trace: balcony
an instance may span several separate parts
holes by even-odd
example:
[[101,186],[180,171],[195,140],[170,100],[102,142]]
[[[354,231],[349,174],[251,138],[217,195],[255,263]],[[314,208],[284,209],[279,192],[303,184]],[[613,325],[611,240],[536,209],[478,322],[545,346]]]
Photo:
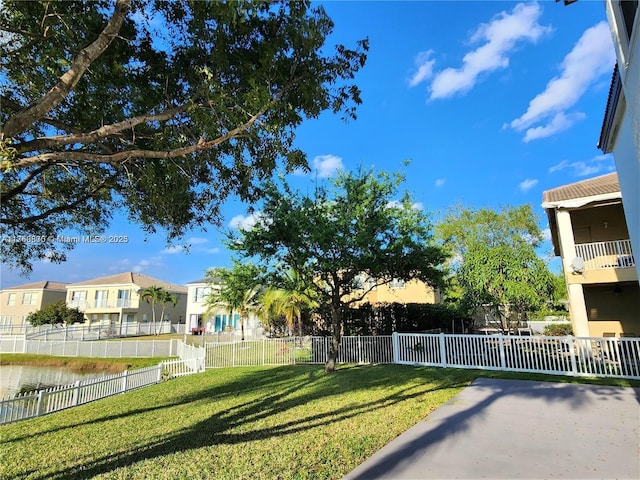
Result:
[[635,268],[635,260],[632,252],[630,240],[615,240],[617,241],[599,242],[580,244],[575,245],[576,251],[576,255],[584,260],[584,270],[598,270],[622,268]]
[[99,299],[94,301],[80,300],[71,300],[68,305],[72,308],[78,308],[83,311],[94,309],[110,309],[133,308],[138,308],[139,304],[138,300],[124,299],[116,299],[112,300],[106,299]]

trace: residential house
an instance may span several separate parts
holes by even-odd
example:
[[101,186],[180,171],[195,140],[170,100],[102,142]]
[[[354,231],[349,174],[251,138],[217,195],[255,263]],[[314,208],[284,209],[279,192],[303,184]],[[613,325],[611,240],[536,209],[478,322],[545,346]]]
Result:
[[26,325],[26,318],[29,314],[39,310],[49,304],[66,298],[66,283],[50,281],[41,281],[7,288],[0,292],[0,325],[4,331],[13,330],[17,332],[22,331]]
[[546,210],[555,254],[561,257],[567,288],[570,314],[575,336],[579,337],[624,336],[636,336],[640,334],[640,289],[636,267],[636,257],[630,240],[617,173],[609,174],[548,190],[543,193],[543,206]]
[[[605,112],[604,119],[598,146],[604,153],[613,153],[620,184],[631,244],[636,252],[640,252],[640,62],[637,57],[640,53],[640,16],[638,12],[638,0],[605,0],[605,7],[617,58]],[[636,264],[636,272],[640,275],[640,267]]]
[[[209,334],[226,332],[228,333],[237,332],[241,329],[240,318],[240,314],[235,311],[232,312],[228,309],[222,306],[213,310],[207,315],[207,300],[213,290],[220,289],[221,285],[214,280],[204,278],[187,283],[188,293],[188,298],[186,311],[187,319],[187,332],[205,332]],[[246,337],[254,337],[262,333],[261,325],[257,316],[250,314],[244,326],[245,334]]]
[[400,303],[404,304],[413,303],[422,303],[435,304],[441,302],[441,296],[439,290],[435,289],[427,284],[416,279],[407,281],[396,279],[388,283],[377,285],[375,279],[362,277],[359,280],[362,285],[363,289],[370,289],[366,294],[360,303],[368,303],[372,305],[387,303]]
[[183,323],[186,317],[187,287],[170,283],[138,273],[127,272],[118,274],[92,279],[67,285],[67,292],[66,301],[69,306],[78,308],[85,313],[86,320],[89,325],[97,324],[111,327],[115,332],[125,333],[129,331],[131,326],[139,324],[153,322],[154,314],[151,303],[141,298],[140,291],[148,287],[160,287],[174,295],[178,300],[175,306],[170,303],[165,304],[164,316],[160,318],[163,306],[155,304],[155,322],[166,321],[173,323]]

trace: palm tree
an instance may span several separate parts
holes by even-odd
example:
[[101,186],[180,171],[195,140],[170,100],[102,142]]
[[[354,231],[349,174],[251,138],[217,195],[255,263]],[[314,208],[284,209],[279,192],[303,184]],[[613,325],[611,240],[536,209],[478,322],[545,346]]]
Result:
[[163,289],[157,286],[150,286],[143,289],[139,291],[140,299],[147,302],[151,304],[152,316],[152,320],[155,324],[156,319],[155,312],[155,303],[161,298]]
[[293,332],[295,323],[297,323],[299,336],[302,336],[302,315],[304,311],[319,307],[316,292],[307,286],[300,275],[296,271],[292,270],[285,276],[282,288],[271,288],[265,294],[265,310],[272,314],[281,315],[285,318],[290,334]]
[[[158,300],[162,305],[161,315],[160,318],[161,323],[164,319],[164,315],[166,307],[169,302],[175,308],[178,302],[178,298],[174,295],[168,291],[163,289],[160,294]],[[156,330],[156,336],[158,333]]]
[[241,291],[232,290],[223,286],[218,292],[213,292],[208,298],[206,303],[207,309],[204,316],[208,316],[213,312],[222,309],[227,311],[231,318],[236,311],[240,316],[241,332],[241,340],[245,341],[244,332],[244,325],[251,313],[258,314],[262,311],[262,306],[259,299],[262,288],[260,285]]

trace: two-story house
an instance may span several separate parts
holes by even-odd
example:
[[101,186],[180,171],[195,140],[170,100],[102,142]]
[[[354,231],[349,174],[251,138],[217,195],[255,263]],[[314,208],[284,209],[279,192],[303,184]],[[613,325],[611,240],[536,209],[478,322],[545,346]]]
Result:
[[[187,288],[183,286],[174,284],[138,273],[127,272],[93,279],[67,285],[66,303],[71,307],[77,307],[84,312],[88,325],[98,324],[110,327],[123,332],[127,324],[131,324],[152,322],[155,316],[156,322],[167,321],[174,323],[183,323],[186,315]],[[152,310],[152,303],[141,298],[140,292],[149,287],[160,287],[176,297],[178,303],[174,306],[171,302],[164,303],[164,315],[162,311],[163,304],[155,303],[155,314]]]
[[[216,279],[203,278],[187,283],[188,291],[186,313],[187,322],[186,329],[187,332],[205,332],[209,334],[225,332],[236,332],[241,328],[240,321],[240,314],[223,306],[218,307],[212,310],[207,313],[208,307],[207,301],[212,291],[221,287]],[[256,315],[250,314],[244,326],[245,336],[250,337],[258,335],[262,332],[259,319]]]
[[7,288],[0,292],[0,325],[3,331],[8,333],[14,330],[18,333],[23,330],[26,325],[26,318],[29,314],[39,310],[49,304],[66,298],[66,283],[50,281],[41,281]]
[[555,254],[561,257],[567,288],[570,314],[575,336],[580,337],[625,336],[640,336],[640,289],[636,267],[636,260],[629,236],[617,173],[605,175],[548,190],[543,193],[543,206],[546,210]]

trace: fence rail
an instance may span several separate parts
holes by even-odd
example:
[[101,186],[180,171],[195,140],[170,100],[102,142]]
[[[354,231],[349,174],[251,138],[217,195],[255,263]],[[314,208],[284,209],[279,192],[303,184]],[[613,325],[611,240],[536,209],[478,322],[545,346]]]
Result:
[[0,353],[20,353],[44,355],[84,357],[111,358],[136,357],[171,357],[177,355],[180,340],[176,339],[164,340],[117,340],[99,341],[61,340],[57,341],[33,340],[27,339],[23,336],[1,336],[0,341]]

